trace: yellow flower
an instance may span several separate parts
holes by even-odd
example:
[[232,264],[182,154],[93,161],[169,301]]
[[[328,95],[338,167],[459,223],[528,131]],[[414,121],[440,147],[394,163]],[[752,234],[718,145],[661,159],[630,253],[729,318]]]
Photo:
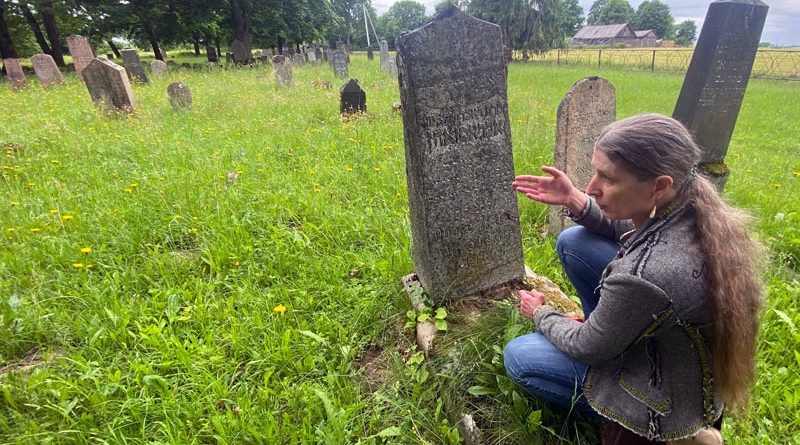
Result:
[[30,232],[35,233],[41,232],[41,228],[32,228],[31,227]]
[[381,171],[380,167],[374,167],[373,170],[377,173],[379,173]]
[[130,188],[125,188],[123,191],[126,193],[132,193],[132,189]]
[[134,182],[130,184],[131,189],[132,188],[135,188],[139,186],[139,183],[138,182]]
[[273,308],[273,312],[278,313],[282,315],[283,314],[287,311],[287,309],[283,304],[279,304]]
[[15,231],[17,229],[13,228],[7,228],[6,231],[7,233],[11,233]]
[[85,267],[83,263],[74,263],[73,262],[72,267],[76,269],[81,269]]
[[74,216],[70,214],[66,214],[62,216],[62,220],[65,221],[73,220]]
[[347,168],[346,166],[346,171],[348,172],[352,172],[353,170],[353,168],[349,166]]
[[92,252],[92,251],[91,247],[83,247],[79,250],[84,254],[88,254]]
[[17,207],[19,204],[19,202],[13,201],[11,201],[10,204],[11,207]]
[[52,214],[56,214],[58,213],[58,209],[53,208],[48,211]]

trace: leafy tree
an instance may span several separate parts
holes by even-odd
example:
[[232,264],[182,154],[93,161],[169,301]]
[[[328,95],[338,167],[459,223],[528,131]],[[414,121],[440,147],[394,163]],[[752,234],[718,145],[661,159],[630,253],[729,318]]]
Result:
[[559,2],[559,6],[560,6],[558,15],[560,24],[560,28],[565,37],[569,37],[574,35],[580,29],[584,22],[583,8],[577,0],[563,0]]
[[470,13],[479,18],[498,24],[502,30],[504,44],[510,48],[523,50],[526,56],[528,50],[541,50],[563,45],[565,41],[565,35],[562,30],[561,13],[561,0],[515,0],[504,2],[498,2],[494,0],[471,0],[468,9]]
[[589,24],[594,25],[604,25],[630,23],[635,19],[635,12],[627,0],[598,0],[593,3],[590,9],[588,20]]
[[467,0],[443,0],[435,5],[435,14],[441,13],[443,11],[449,6],[454,5],[458,7],[463,10],[467,8],[469,1]]
[[5,0],[0,0],[0,58],[17,58],[18,56],[11,34],[9,26],[6,18],[6,14],[8,7]]
[[[59,27],[56,20],[57,15],[64,17],[68,16],[65,5],[61,2],[57,3],[51,0],[40,0],[31,5],[26,2],[19,2],[17,6],[29,25],[42,52],[51,55],[58,66],[65,66],[60,36],[59,35]],[[36,18],[35,13],[37,13],[41,19],[47,35],[47,40],[39,22]],[[55,11],[58,5],[59,11]]]
[[339,40],[343,41],[349,44],[352,40],[355,24],[360,21],[363,25],[363,10],[362,6],[370,7],[371,3],[370,0],[332,0],[332,7],[334,11],[341,19],[333,32],[328,32],[328,39],[332,41]]
[[674,19],[671,13],[670,7],[666,4],[658,0],[646,0],[639,5],[634,19],[632,25],[636,30],[642,30],[653,29],[658,38],[672,38],[675,32]]
[[403,0],[395,3],[391,6],[385,15],[387,20],[395,23],[401,32],[409,31],[415,29],[424,23],[427,19],[425,12],[425,8],[422,4],[412,0]]
[[675,31],[675,43],[680,46],[690,46],[694,42],[696,38],[697,28],[695,22],[690,20],[686,20],[678,25]]

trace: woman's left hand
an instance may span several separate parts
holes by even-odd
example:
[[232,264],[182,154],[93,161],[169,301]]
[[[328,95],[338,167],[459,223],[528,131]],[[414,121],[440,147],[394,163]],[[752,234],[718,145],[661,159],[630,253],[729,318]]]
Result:
[[534,290],[529,291],[521,290],[518,293],[520,300],[520,311],[526,318],[531,319],[533,318],[533,314],[536,309],[544,304],[545,299],[543,294]]

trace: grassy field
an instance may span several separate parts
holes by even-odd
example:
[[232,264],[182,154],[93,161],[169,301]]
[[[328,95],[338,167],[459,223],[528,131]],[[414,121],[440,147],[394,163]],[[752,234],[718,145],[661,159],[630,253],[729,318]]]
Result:
[[[413,332],[405,328],[409,308],[399,278],[412,270],[401,117],[390,106],[399,99],[397,82],[379,71],[377,62],[356,54],[349,71],[366,89],[369,113],[344,122],[338,115],[338,91],[314,87],[314,80],[336,81],[329,66],[296,68],[294,88],[278,88],[267,69],[210,72],[176,71],[147,85],[134,85],[138,111],[130,117],[107,117],[95,111],[84,85],[71,75],[66,86],[43,91],[34,82],[22,93],[0,84],[2,164],[0,188],[0,443],[406,443],[455,444],[461,440],[456,426],[461,412],[472,412],[483,429],[485,443],[597,443],[597,428],[526,397],[503,376],[501,353],[504,342],[532,328],[508,302],[490,305],[477,330],[453,311],[440,344],[450,355],[427,360],[413,347]],[[751,415],[726,421],[724,432],[730,444],[800,443],[799,309],[800,303],[800,124],[795,116],[800,94],[798,83],[751,80],[728,157],[732,173],[725,195],[757,216],[756,232],[770,246],[769,293],[759,348],[759,374]],[[601,74],[616,85],[619,118],[647,111],[671,113],[682,82],[680,75],[512,64],[509,73],[510,113],[517,173],[529,172],[552,160],[557,103],[573,83],[584,76]],[[520,203],[526,264],[567,287],[554,252],[554,238],[541,234],[547,208],[527,201]],[[184,113],[173,113],[165,96],[168,82],[185,81],[194,93],[194,109]]]

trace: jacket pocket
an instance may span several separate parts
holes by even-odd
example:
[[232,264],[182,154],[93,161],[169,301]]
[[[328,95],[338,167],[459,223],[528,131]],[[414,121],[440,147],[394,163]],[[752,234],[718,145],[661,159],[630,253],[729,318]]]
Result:
[[625,354],[628,359],[635,357],[639,359],[634,363],[623,364],[617,375],[617,382],[624,391],[639,402],[661,415],[665,415],[671,412],[672,403],[668,382],[663,382],[660,373],[661,364],[654,360],[657,354],[651,341],[649,345],[641,344],[635,346],[636,354]]

